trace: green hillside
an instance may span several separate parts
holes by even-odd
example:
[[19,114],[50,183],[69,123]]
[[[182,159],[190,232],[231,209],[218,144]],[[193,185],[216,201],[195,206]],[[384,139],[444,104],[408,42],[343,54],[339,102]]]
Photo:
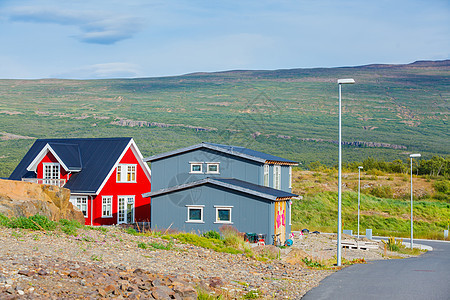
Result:
[[337,79],[352,77],[358,84],[343,86],[343,121],[344,161],[363,160],[369,156],[390,161],[407,158],[407,153],[420,152],[426,158],[436,155],[445,156],[449,154],[450,144],[448,120],[449,110],[450,60],[435,62],[418,62],[407,65],[375,65],[358,67],[264,71],[234,71],[215,73],[200,73],[174,77],[102,80],[0,80],[0,177],[9,175],[36,138],[132,136],[145,156],[151,155],[204,141],[240,145],[299,161],[305,164],[316,160],[329,165],[337,163],[338,115],[338,96]]

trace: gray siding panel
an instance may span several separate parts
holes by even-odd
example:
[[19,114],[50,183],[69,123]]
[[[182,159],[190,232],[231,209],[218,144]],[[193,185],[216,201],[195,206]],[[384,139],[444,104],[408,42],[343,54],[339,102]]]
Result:
[[[255,196],[251,196],[235,191],[228,190],[224,188],[206,184],[188,189],[158,196],[152,197],[152,229],[163,229],[170,228],[188,232],[202,233],[210,230],[214,230],[219,232],[219,228],[225,224],[216,223],[216,210],[215,205],[233,206],[232,211],[232,226],[236,228],[241,232],[249,232],[266,234],[267,238],[267,242],[271,242],[274,229],[274,203]],[[204,205],[203,212],[203,217],[204,223],[187,223],[187,209],[186,205]]]

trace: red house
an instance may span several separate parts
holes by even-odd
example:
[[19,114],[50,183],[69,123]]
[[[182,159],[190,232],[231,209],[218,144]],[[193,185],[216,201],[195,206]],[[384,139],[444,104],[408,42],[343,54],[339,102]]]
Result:
[[49,184],[61,186],[69,189],[71,193],[70,201],[84,213],[86,225],[108,225],[125,223],[150,222],[150,199],[140,196],[149,191],[151,186],[151,172],[148,166],[143,160],[140,151],[132,138],[87,138],[85,139],[39,139],[35,142],[8,179],[27,181],[43,184]]

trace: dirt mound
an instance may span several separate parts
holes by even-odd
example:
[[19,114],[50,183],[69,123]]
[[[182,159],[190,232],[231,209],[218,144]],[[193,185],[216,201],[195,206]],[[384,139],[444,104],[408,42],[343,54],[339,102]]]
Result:
[[75,219],[84,225],[84,218],[82,212],[75,208],[70,201],[70,190],[50,185],[42,185],[33,183],[7,180],[0,180],[0,212],[9,218],[14,217],[26,217],[38,214],[48,217],[50,220],[57,221],[61,219]]

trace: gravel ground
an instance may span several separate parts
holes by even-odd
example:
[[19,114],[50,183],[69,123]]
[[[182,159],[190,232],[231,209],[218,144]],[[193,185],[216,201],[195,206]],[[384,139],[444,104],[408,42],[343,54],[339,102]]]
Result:
[[[116,227],[110,227],[107,232],[85,229],[80,229],[77,237],[68,236],[58,231],[42,232],[4,228],[0,228],[0,298],[47,299],[100,299],[106,297],[140,299],[196,299],[195,287],[202,287],[206,292],[226,295],[228,299],[239,298],[253,290],[258,290],[265,299],[299,299],[309,290],[318,285],[321,280],[335,271],[333,270],[315,270],[305,267],[301,260],[305,255],[318,261],[332,258],[336,252],[336,246],[332,235],[319,235],[311,234],[300,239],[296,235],[293,247],[281,249],[280,258],[264,262],[244,256],[218,252],[190,245],[175,243],[171,250],[142,249],[137,246],[139,242],[149,243],[153,242],[168,243],[160,238],[133,236]],[[382,259],[383,249],[374,250],[343,250],[344,259],[364,258],[365,260]],[[279,251],[274,246],[254,247],[255,252],[262,251]]]

